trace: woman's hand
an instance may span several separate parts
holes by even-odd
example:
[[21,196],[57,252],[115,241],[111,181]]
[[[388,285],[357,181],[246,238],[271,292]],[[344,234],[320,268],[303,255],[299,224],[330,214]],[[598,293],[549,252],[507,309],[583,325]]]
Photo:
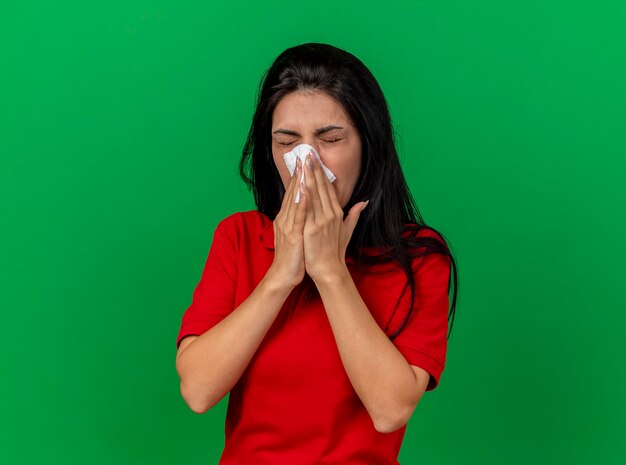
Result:
[[284,195],[281,208],[273,223],[275,248],[275,253],[273,263],[268,271],[282,284],[295,287],[304,279],[305,267],[304,262],[303,233],[307,204],[307,197],[301,190],[299,203],[295,203],[296,194],[301,185],[300,180],[302,173],[302,162],[297,158],[295,171]]
[[304,229],[304,247],[305,269],[314,281],[319,282],[325,278],[331,278],[344,271],[346,267],[345,260],[345,253],[351,237],[361,213],[366,206],[368,202],[359,202],[352,207],[344,220],[343,210],[337,198],[334,186],[330,183],[316,157],[308,155],[305,165],[305,183],[304,190],[307,200],[306,215]]

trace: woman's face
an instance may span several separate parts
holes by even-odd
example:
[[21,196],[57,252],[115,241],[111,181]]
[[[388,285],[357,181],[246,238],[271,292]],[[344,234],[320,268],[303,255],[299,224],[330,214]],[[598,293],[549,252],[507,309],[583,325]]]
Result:
[[273,159],[285,188],[291,180],[291,176],[282,156],[296,146],[303,143],[311,145],[317,150],[323,163],[335,174],[336,179],[332,184],[341,207],[344,208],[351,196],[358,179],[361,167],[361,144],[360,135],[342,106],[332,98],[320,92],[300,92],[296,91],[288,94],[279,101],[272,115],[272,147]]

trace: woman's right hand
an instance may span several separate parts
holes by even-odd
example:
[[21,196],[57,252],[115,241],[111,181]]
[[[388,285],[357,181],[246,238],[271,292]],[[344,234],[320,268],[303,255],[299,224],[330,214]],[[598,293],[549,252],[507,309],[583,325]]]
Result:
[[[273,262],[269,270],[274,278],[284,285],[292,287],[296,286],[303,280],[305,272],[303,233],[307,204],[308,200],[300,188],[300,180],[302,172],[302,162],[297,156],[295,171],[284,195],[281,208],[273,223],[275,248],[275,253]],[[300,195],[299,203],[295,203],[295,199],[299,189]]]

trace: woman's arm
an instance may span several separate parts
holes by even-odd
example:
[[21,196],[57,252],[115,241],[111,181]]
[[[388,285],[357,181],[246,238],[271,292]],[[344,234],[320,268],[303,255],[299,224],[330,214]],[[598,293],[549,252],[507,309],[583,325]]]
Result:
[[377,324],[360,295],[347,269],[315,282],[317,286],[330,322],[342,361],[350,381],[373,421],[376,429],[380,432],[387,433],[397,430],[407,423],[427,387],[429,375],[424,369],[411,366]]
[[304,242],[306,270],[317,286],[325,308],[343,364],[352,385],[368,412],[378,432],[392,432],[406,424],[427,386],[430,374],[419,367],[413,367],[388,338],[372,316],[356,288],[345,262],[346,249],[359,217],[368,202],[356,202],[345,216],[334,187],[323,173],[320,163],[316,159],[307,157],[305,172],[305,197],[312,207],[307,209],[306,223],[304,229]]
[[283,280],[275,279],[271,268],[247,299],[216,325],[187,344],[183,339],[176,357],[176,368],[181,381],[180,390],[185,401],[193,411],[200,414],[206,412],[221,400],[234,386],[247,366],[276,317],[294,286],[285,285]]
[[299,190],[299,180],[302,167],[298,159],[295,172],[284,195],[280,210],[273,221],[275,240],[275,253],[273,261],[267,273],[247,299],[209,330],[188,343],[183,349],[181,342],[176,359],[176,368],[181,380],[181,393],[185,401],[194,412],[203,413],[211,408],[229,392],[242,375],[293,288],[301,282],[304,276],[302,233],[306,211],[306,199],[295,205],[295,198]]

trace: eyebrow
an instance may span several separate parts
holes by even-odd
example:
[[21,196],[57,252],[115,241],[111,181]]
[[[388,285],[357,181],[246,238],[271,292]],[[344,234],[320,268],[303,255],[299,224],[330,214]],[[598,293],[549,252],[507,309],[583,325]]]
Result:
[[[339,126],[333,125],[329,125],[315,130],[315,135],[319,135],[326,132],[330,131],[334,129],[342,129],[344,128]],[[296,136],[300,136],[300,134],[294,131],[286,129],[280,129],[273,131],[274,134],[279,133],[291,135]]]

